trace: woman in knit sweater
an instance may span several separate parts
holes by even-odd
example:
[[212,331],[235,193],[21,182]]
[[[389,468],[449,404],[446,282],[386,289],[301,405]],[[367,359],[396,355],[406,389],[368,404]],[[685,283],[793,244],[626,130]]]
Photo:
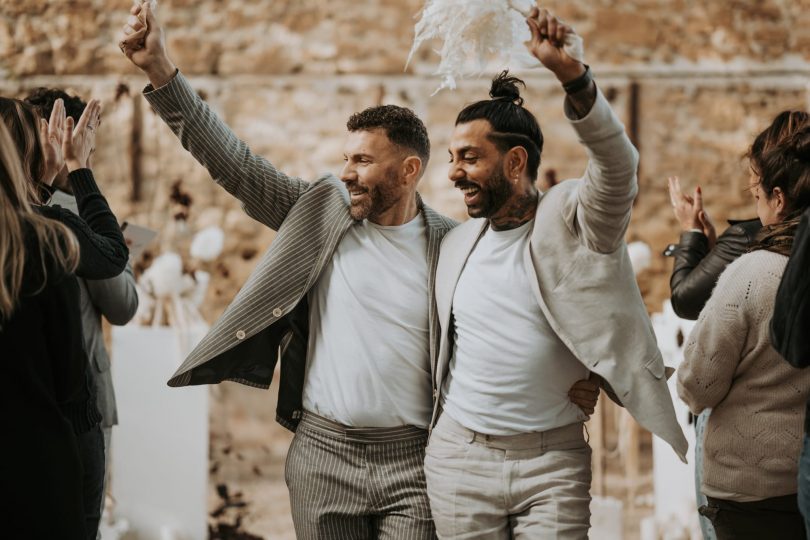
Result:
[[[86,522],[81,462],[77,448],[77,435],[94,428],[100,419],[86,372],[88,362],[83,346],[77,282],[73,273],[97,280],[119,275],[127,263],[128,251],[117,223],[86,166],[93,144],[93,129],[98,121],[96,108],[91,108],[75,128],[64,117],[64,110],[56,107],[50,123],[43,123],[41,137],[37,133],[37,115],[27,122],[24,104],[0,97],[0,153],[3,159],[0,174],[0,261],[3,270],[0,285],[0,412],[9,442],[0,453],[0,475],[7,487],[2,507],[10,518],[4,520],[3,530],[10,538],[59,539],[95,538],[95,524]],[[63,209],[37,206],[34,183],[51,179],[65,163],[76,195],[82,219]]]
[[700,512],[712,520],[718,539],[805,539],[804,523],[797,507],[797,459],[801,449],[804,405],[810,395],[810,372],[800,371],[785,363],[771,345],[768,332],[776,292],[785,267],[801,213],[810,206],[810,125],[806,125],[787,140],[764,155],[760,163],[752,168],[751,189],[763,228],[750,251],[728,266],[720,278],[685,347],[685,358],[678,372],[678,393],[696,415],[708,408],[713,409],[705,433],[702,490],[709,500]]

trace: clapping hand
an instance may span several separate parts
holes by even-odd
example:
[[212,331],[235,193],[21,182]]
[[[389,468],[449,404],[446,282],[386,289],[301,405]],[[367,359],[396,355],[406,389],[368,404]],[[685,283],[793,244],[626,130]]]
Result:
[[65,117],[65,107],[62,99],[57,99],[54,103],[49,120],[40,119],[39,131],[43,152],[44,167],[43,168],[41,181],[50,186],[64,165],[64,161],[62,149],[62,141],[64,133]]
[[702,192],[700,186],[696,187],[692,196],[683,193],[680,186],[679,178],[675,176],[668,178],[669,188],[669,192],[674,213],[684,231],[693,230],[701,230],[708,238],[710,250],[714,247],[716,240],[716,230],[713,223],[703,207]]
[[88,167],[90,156],[95,149],[95,138],[96,130],[100,122],[101,105],[99,100],[93,98],[87,105],[75,128],[73,118],[68,117],[65,122],[62,140],[62,153],[69,171]]

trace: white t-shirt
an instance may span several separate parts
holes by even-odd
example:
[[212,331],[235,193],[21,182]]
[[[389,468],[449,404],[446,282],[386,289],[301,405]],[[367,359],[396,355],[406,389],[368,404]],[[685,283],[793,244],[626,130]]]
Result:
[[527,271],[525,257],[529,248],[529,237],[534,220],[518,228],[505,231],[487,230],[468,259],[457,285],[453,300],[453,313],[455,321],[455,345],[443,391],[443,411],[463,426],[478,432],[494,435],[508,435],[549,430],[583,420],[587,417],[568,397],[568,391],[575,381],[588,377],[588,371],[573,355],[554,332],[541,310],[529,280],[535,277]]
[[428,427],[432,406],[429,342],[429,307],[426,226],[420,213],[416,218],[401,226],[379,226],[366,220],[351,227],[337,247],[332,259],[309,294],[310,322],[308,354],[303,399],[304,409],[352,427],[391,427],[410,424],[421,427]]

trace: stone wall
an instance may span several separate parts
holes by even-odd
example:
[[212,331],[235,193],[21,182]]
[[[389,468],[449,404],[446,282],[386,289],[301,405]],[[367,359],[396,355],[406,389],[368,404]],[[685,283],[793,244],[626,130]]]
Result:
[[[810,0],[626,0],[549,1],[584,36],[587,57],[601,85],[640,151],[640,191],[627,239],[647,241],[654,253],[652,265],[639,279],[649,311],[658,311],[668,296],[670,261],[659,254],[678,234],[666,190],[666,177],[677,173],[689,189],[700,182],[709,212],[722,231],[724,219],[753,216],[753,205],[746,191],[748,169],[742,156],[755,135],[783,108],[807,108],[810,67]],[[289,173],[309,179],[324,171],[340,171],[346,118],[353,112],[385,101],[410,106],[425,120],[431,135],[433,156],[420,190],[428,204],[458,219],[465,218],[461,198],[447,179],[446,149],[456,112],[466,103],[486,96],[487,78],[461,81],[458,90],[430,96],[440,81],[431,75],[438,59],[426,44],[406,72],[404,66],[413,35],[414,17],[423,2],[416,0],[377,0],[370,2],[307,0],[267,1],[164,0],[159,8],[172,58],[210,104],[255,151]],[[115,44],[130,4],[125,0],[4,0],[0,5],[0,95],[21,96],[35,86],[61,86],[86,97],[100,97],[105,105],[94,168],[119,217],[163,231],[154,249],[187,245],[188,232],[171,224],[170,185],[180,179],[193,197],[188,229],[215,223],[225,228],[228,242],[221,263],[203,265],[215,275],[203,313],[211,321],[222,312],[273,238],[273,232],[246,217],[235,200],[216,186],[139,96],[145,80],[122,55]],[[288,436],[272,423],[275,400],[271,393],[225,384],[214,389],[213,432],[214,477],[245,483],[262,474],[278,481]],[[540,179],[578,177],[588,158],[564,118],[560,86],[544,72],[526,72],[526,104],[538,115],[547,140]],[[274,516],[266,518],[265,530],[275,538]],[[273,483],[275,496],[283,501],[284,489]],[[238,464],[242,461],[258,464],[259,472]],[[241,459],[229,449],[241,445]]]

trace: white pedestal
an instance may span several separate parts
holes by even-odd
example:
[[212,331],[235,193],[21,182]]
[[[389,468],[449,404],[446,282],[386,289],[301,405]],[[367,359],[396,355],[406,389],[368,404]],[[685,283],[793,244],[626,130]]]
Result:
[[206,328],[200,327],[181,337],[171,327],[152,328],[136,326],[127,326],[113,330],[113,376],[119,412],[119,424],[113,431],[111,486],[115,504],[114,516],[128,520],[130,533],[127,537],[142,540],[205,540],[207,536],[208,412],[208,386],[169,388],[166,383],[192,346],[204,335]]

